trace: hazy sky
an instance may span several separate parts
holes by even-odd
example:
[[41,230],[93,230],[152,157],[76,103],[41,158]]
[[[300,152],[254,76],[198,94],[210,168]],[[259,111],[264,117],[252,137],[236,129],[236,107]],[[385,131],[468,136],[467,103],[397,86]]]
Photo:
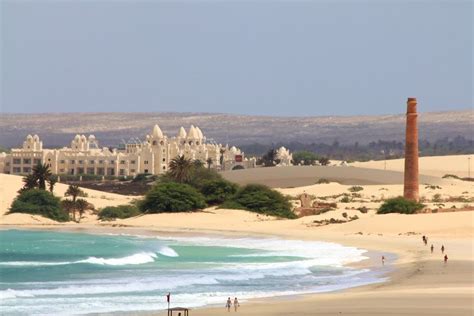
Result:
[[473,1],[436,1],[377,0],[369,1],[273,1],[265,0],[243,1],[93,1],[89,0],[65,1],[1,1],[1,111],[6,112],[149,111],[208,112],[280,115],[335,115],[403,113],[407,96],[418,96],[420,112],[469,108],[473,106]]

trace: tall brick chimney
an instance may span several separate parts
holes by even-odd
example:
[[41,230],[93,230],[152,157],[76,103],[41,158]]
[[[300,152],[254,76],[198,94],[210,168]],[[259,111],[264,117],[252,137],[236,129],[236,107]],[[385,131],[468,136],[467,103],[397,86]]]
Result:
[[418,137],[417,114],[417,102],[416,98],[408,98],[407,104],[406,125],[406,134],[405,157],[404,184],[404,197],[407,199],[417,201],[419,200],[419,182],[418,175],[419,177],[418,156]]

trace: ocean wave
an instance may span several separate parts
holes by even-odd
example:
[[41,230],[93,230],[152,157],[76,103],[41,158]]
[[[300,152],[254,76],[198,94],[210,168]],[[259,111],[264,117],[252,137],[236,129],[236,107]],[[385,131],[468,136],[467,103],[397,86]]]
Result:
[[85,264],[108,265],[113,266],[132,265],[136,265],[154,262],[157,257],[157,253],[147,252],[143,252],[141,253],[137,253],[132,255],[119,258],[115,258],[89,257],[87,259],[75,261],[55,262],[24,261],[12,261],[0,262],[0,266],[55,266],[75,264]]

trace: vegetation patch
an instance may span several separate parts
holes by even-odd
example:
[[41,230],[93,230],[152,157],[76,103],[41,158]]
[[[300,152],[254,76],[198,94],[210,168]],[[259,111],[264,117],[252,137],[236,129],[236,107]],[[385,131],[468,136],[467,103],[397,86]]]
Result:
[[222,203],[229,199],[236,193],[238,189],[238,185],[223,179],[219,180],[212,180],[204,181],[201,187],[200,191],[204,196],[206,202],[210,205],[217,205]]
[[138,206],[141,211],[145,213],[180,212],[190,211],[204,208],[206,205],[203,195],[194,188],[189,185],[182,183],[176,183],[170,182],[168,183],[159,183],[147,192],[144,199],[138,203]]
[[30,189],[22,192],[16,197],[11,206],[10,213],[25,213],[39,215],[58,221],[63,222],[70,220],[68,214],[62,210],[59,198],[54,196],[52,193],[41,189]]
[[363,190],[364,188],[361,186],[353,186],[347,189],[351,192],[358,192]]
[[408,214],[413,214],[420,210],[424,208],[424,205],[420,203],[400,197],[395,197],[397,198],[392,198],[385,201],[380,207],[377,212],[379,214],[395,213]]
[[239,189],[235,195],[230,199],[222,204],[221,208],[242,209],[263,214],[292,219],[297,217],[291,209],[291,204],[287,197],[276,191],[271,189],[267,186],[255,184],[250,184]]
[[108,221],[117,219],[121,219],[128,218],[140,215],[141,213],[137,207],[133,205],[121,205],[117,206],[112,206],[106,207],[100,210],[98,216],[100,220]]
[[321,178],[317,180],[316,183],[317,184],[327,184],[331,182],[327,179],[325,178]]

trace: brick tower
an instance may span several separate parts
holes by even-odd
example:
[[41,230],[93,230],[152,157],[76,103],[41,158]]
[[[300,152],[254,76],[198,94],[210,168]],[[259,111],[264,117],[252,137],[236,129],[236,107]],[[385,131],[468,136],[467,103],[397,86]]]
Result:
[[418,175],[419,177],[418,156],[418,137],[417,114],[417,102],[416,98],[408,98],[407,104],[406,123],[406,135],[405,158],[404,181],[404,197],[407,199],[417,201],[419,200],[419,182]]

